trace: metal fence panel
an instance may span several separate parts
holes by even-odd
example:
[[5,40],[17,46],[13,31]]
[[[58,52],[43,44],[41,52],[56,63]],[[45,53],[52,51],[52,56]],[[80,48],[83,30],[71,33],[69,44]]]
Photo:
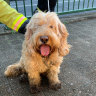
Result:
[[[77,12],[86,11],[92,10],[96,10],[96,0],[57,0],[57,3],[55,8],[55,12],[59,14],[65,14]],[[15,8],[17,11],[23,14],[27,17],[31,17],[33,15],[33,11],[36,9],[37,5],[37,0],[10,0],[10,3],[11,7]]]

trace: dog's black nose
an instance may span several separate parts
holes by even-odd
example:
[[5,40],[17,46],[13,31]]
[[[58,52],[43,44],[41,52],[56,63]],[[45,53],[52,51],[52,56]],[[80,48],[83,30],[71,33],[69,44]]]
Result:
[[47,37],[49,36],[41,36],[40,39],[42,43],[47,43],[49,38]]

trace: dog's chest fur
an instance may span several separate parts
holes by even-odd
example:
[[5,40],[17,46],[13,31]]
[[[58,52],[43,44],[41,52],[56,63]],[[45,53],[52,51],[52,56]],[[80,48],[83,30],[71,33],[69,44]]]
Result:
[[[50,69],[52,66],[57,66],[54,64],[57,64],[57,61],[52,60],[49,58],[45,58],[41,57],[41,58],[37,56],[35,57],[31,57],[31,55],[29,59],[28,56],[24,58],[26,58],[25,61],[25,65],[24,63],[25,70],[29,70],[29,68],[27,69],[26,69],[29,65],[30,67],[30,70],[37,70],[39,73],[43,73]],[[29,64],[27,63],[30,62]],[[28,60],[29,60],[29,61],[28,62]]]
[[44,65],[48,68],[49,68],[54,65],[54,62],[47,60],[49,59],[43,58],[42,57],[42,61]]
[[54,63],[56,62],[54,62],[48,58],[41,58],[41,60],[40,58],[36,64],[38,67],[39,72],[41,73],[45,72],[53,66],[54,66]]

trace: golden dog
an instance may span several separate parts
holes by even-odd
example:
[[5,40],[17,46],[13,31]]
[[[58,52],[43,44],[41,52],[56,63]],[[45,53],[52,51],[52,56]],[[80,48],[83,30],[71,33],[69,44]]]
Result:
[[47,78],[48,77],[51,88],[56,90],[61,88],[61,84],[59,79],[58,78],[58,74],[60,70],[59,69],[61,64],[63,60],[63,56],[68,55],[70,46],[67,41],[68,33],[65,26],[61,22],[58,17],[54,12],[49,12],[45,13],[41,12],[39,12],[34,15],[33,16],[30,21],[28,25],[27,26],[27,30],[25,35],[25,39],[23,43],[22,50],[22,55],[19,62],[12,65],[8,66],[5,72],[5,75],[9,77],[10,76],[16,76],[23,73],[27,73],[28,74],[28,78],[32,94],[38,91],[39,89],[41,79],[40,74],[42,73],[46,73]]

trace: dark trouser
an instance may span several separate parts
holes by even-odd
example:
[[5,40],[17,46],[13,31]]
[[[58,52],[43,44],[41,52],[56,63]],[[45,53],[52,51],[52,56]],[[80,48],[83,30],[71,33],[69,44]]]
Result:
[[[48,0],[38,0],[38,5],[37,6],[40,10],[44,12],[45,11],[49,11],[48,8]],[[53,12],[51,11],[55,11],[54,10],[57,0],[49,0],[50,11]]]

